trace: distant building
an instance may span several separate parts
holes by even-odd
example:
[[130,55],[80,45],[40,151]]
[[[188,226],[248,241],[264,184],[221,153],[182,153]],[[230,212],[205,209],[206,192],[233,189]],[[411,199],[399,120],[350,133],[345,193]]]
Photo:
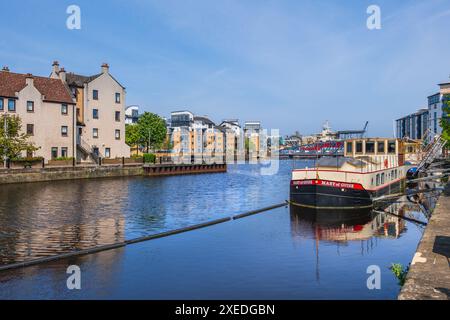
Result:
[[187,111],[176,111],[171,113],[171,118],[170,123],[172,128],[179,127],[191,127],[194,121],[194,116],[191,112]]
[[126,107],[125,112],[125,124],[135,124],[138,122],[139,118],[139,106],[135,105],[130,106]]
[[428,128],[428,119],[429,113],[428,109],[421,109],[416,112],[412,114],[408,115],[396,120],[396,137],[399,138],[422,139],[424,136]]

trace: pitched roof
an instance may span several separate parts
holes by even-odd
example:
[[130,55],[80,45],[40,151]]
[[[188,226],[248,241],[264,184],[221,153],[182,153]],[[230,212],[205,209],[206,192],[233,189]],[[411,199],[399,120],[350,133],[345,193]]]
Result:
[[73,73],[66,73],[66,81],[69,86],[74,85],[79,87],[83,87],[85,83],[88,83],[99,77],[101,74],[102,73],[91,76],[86,76],[80,75]]
[[[46,78],[48,77],[33,76],[33,82],[35,87],[44,97],[44,101],[74,104],[71,93],[65,84],[60,79]],[[20,91],[26,87],[26,82],[27,74],[22,74],[3,71],[0,71],[0,96],[16,98],[15,93]]]

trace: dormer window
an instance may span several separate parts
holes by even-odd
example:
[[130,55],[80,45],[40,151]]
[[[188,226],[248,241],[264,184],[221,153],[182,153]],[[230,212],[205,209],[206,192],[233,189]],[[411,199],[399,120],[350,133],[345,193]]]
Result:
[[98,90],[93,90],[93,100],[98,100]]

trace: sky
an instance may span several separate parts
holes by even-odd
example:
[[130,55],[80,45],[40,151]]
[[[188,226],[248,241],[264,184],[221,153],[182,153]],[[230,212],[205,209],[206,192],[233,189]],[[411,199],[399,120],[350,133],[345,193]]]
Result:
[[[26,0],[1,2],[0,11],[4,13],[0,22],[0,65],[9,67],[10,71],[45,76],[50,74],[52,61],[57,60],[67,71],[87,75],[98,74],[103,61],[109,63],[111,74],[127,88],[126,105],[138,104],[141,110],[169,117],[172,110],[189,110],[218,122],[224,119],[260,120],[265,129],[278,129],[284,135],[298,131],[303,134],[319,132],[324,121],[328,120],[333,130],[360,129],[369,121],[368,136],[393,136],[393,120],[427,105],[426,97],[438,91],[438,83],[448,80],[450,75],[450,0],[403,1],[359,0],[309,0],[270,1],[262,0],[154,0],[100,1]],[[66,27],[68,5],[78,5],[81,11],[81,30],[71,30]],[[368,5],[379,5],[381,12],[381,29],[369,30],[366,25]]]

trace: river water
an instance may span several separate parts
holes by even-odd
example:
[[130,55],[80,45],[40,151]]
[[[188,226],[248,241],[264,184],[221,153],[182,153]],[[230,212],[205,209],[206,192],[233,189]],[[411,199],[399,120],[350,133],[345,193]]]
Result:
[[[38,298],[89,299],[93,298],[184,299],[395,299],[399,290],[399,285],[389,269],[391,263],[409,264],[423,232],[423,226],[386,214],[362,213],[360,218],[350,221],[342,220],[342,216],[332,218],[308,214],[286,207],[268,211],[257,215],[165,238],[154,240],[100,253],[14,270],[0,272],[0,298]],[[232,215],[283,202],[289,198],[290,169],[312,165],[306,162],[281,161],[279,171],[274,175],[261,175],[261,165],[230,165],[227,173],[153,178],[139,177],[68,181],[0,186],[0,264],[8,264],[104,244],[108,244]],[[429,197],[424,206],[417,206],[404,198],[389,207],[389,211],[426,221],[426,213],[434,204],[435,198]],[[80,266],[82,273],[82,290],[68,290],[66,286],[66,267],[72,264]],[[368,269],[371,265],[378,267],[381,273],[381,288],[372,290],[367,288]]]

